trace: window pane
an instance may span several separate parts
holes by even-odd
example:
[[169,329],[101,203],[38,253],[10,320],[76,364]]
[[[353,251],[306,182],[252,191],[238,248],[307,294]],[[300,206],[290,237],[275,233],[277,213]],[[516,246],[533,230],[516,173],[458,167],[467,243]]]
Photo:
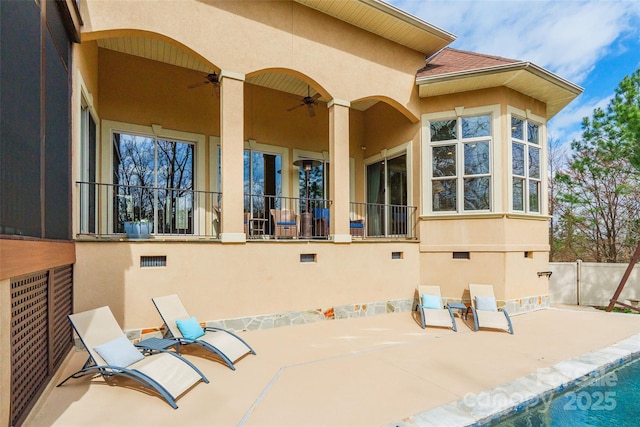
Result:
[[433,211],[456,211],[456,193],[457,191],[456,180],[436,180],[432,182],[432,207]]
[[157,186],[162,189],[158,191],[158,231],[168,233],[183,232],[191,232],[190,227],[192,223],[193,205],[193,144],[173,141],[158,140],[158,147]]
[[444,121],[431,122],[430,126],[431,136],[431,141],[439,141],[452,140],[457,139],[457,135],[456,120],[448,120]]
[[540,150],[535,148],[529,147],[529,178],[535,178],[540,179]]
[[485,174],[489,172],[489,142],[480,142],[478,143],[472,143],[464,144],[464,171],[465,175]]
[[490,118],[489,114],[484,116],[481,116],[462,118],[462,138],[467,138],[489,136],[491,135],[490,128]]
[[532,143],[539,144],[539,134],[538,129],[540,128],[536,124],[528,122],[527,132],[528,134],[528,141]]
[[153,138],[141,136],[113,133],[114,148],[114,182],[117,186],[114,203],[114,232],[124,232],[124,222],[129,221],[146,220],[153,221],[154,215],[154,197],[152,189],[155,185],[154,158],[155,143]]
[[490,207],[490,177],[481,177],[479,178],[468,178],[464,179],[464,210],[488,210]]
[[529,181],[529,212],[539,212],[539,182],[535,181]]
[[447,146],[432,147],[433,177],[456,176],[456,146],[452,145]]
[[518,178],[513,178],[513,210],[522,211],[524,210],[524,179]]
[[525,172],[524,159],[525,159],[524,154],[525,147],[523,144],[513,143],[512,146],[512,171],[514,175],[524,176]]
[[408,180],[407,173],[407,161],[406,154],[387,160],[388,189],[387,187],[388,195],[388,203],[394,205],[407,205],[407,184]]
[[515,117],[511,117],[511,134],[512,138],[523,140],[523,120],[519,118]]

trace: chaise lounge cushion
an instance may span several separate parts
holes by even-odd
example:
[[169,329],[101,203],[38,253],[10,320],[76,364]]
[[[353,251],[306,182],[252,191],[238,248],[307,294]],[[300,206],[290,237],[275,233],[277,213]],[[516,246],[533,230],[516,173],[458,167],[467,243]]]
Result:
[[95,347],[93,348],[107,364],[111,366],[122,367],[127,367],[136,362],[145,358],[128,339],[124,334],[122,336]]
[[422,294],[421,298],[422,302],[422,308],[427,309],[442,309],[441,298],[438,296],[434,295]]
[[203,329],[195,317],[191,317],[181,320],[176,320],[176,324],[184,338],[192,340],[196,340],[201,337],[205,335],[205,333]]
[[487,297],[477,296],[475,298],[476,306],[477,311],[478,310],[489,311],[497,311],[497,306],[495,298],[491,297]]

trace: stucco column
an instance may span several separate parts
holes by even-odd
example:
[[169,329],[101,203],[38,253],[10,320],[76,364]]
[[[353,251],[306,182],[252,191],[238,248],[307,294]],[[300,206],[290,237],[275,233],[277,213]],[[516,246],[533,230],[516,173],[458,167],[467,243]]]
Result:
[[337,243],[350,243],[352,239],[349,230],[349,215],[350,211],[349,200],[350,177],[349,168],[349,112],[350,102],[333,99],[328,103],[329,115],[329,137],[330,169],[330,192],[333,203],[331,207],[330,233],[333,237],[333,241]]
[[243,222],[243,161],[244,139],[244,75],[222,70],[220,76],[221,81],[220,100],[221,104],[220,131],[221,159],[221,188],[222,192],[221,241],[225,243],[240,243],[246,241]]

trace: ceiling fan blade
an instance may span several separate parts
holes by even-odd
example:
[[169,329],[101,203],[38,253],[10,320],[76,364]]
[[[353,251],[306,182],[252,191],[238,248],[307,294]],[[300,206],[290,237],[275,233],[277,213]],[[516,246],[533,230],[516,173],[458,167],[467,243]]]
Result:
[[303,106],[307,104],[302,103],[300,104],[295,106],[288,109],[287,111],[291,111],[298,108]]
[[308,104],[308,108],[309,114],[311,117],[315,117],[315,112],[313,106],[313,104]]
[[204,81],[202,82],[196,83],[188,86],[188,88],[192,89],[193,88],[199,87],[210,83],[209,81]]
[[314,102],[318,100],[321,96],[321,94],[320,93],[316,93],[312,98]]

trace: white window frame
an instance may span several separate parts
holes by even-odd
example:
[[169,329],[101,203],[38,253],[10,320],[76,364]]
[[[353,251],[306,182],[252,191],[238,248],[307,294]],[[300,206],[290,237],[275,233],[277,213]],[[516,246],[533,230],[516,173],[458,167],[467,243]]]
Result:
[[[81,75],[78,72],[78,78],[80,90],[78,103],[79,107],[78,120],[79,161],[77,165],[77,180],[83,182],[89,182],[88,178],[90,165],[89,150],[89,145],[90,138],[88,125],[90,117],[95,125],[95,164],[96,172],[95,181],[99,181],[99,171],[100,153],[99,149],[100,121],[93,103],[93,98],[86,87]],[[98,200],[99,190],[97,185],[95,189],[95,199],[89,202],[89,186],[94,184],[81,184],[77,194],[76,200],[86,203],[92,203],[96,211],[93,225],[89,223],[89,205],[83,206],[83,204],[77,202],[77,229],[80,234],[87,234],[92,226],[97,234],[99,230],[98,218],[100,217]]]
[[[206,140],[205,135],[174,130],[165,129],[160,125],[155,124],[150,126],[146,126],[122,122],[103,120],[101,128],[101,149],[102,159],[106,159],[101,176],[101,182],[113,184],[113,167],[114,163],[113,154],[113,133],[122,133],[143,136],[158,139],[167,139],[194,144],[194,191],[206,191],[205,166]],[[202,197],[199,204],[194,209],[193,231],[194,235],[203,234],[206,229],[206,198]],[[113,224],[109,215],[102,215],[101,224],[101,229],[106,229],[109,233],[113,233]],[[113,212],[113,201],[110,197],[102,201],[101,206],[108,206],[108,212]],[[171,237],[169,235],[163,237]]]
[[[423,184],[422,195],[423,215],[441,216],[486,214],[499,211],[501,192],[498,178],[500,170],[500,157],[501,153],[500,146],[501,124],[500,104],[469,108],[457,107],[453,110],[426,114],[422,115],[422,168],[423,173],[422,180]],[[464,210],[464,180],[465,176],[463,172],[464,160],[464,145],[475,141],[481,142],[489,141],[489,173],[475,176],[488,176],[490,180],[489,192],[490,191],[489,209],[483,210]],[[446,145],[456,145],[456,209],[452,211],[441,211],[433,210],[432,185],[433,166],[432,161],[432,147]],[[461,129],[461,119],[467,117],[473,117],[489,115],[491,126],[490,136],[463,139]],[[431,142],[430,122],[456,119],[457,132],[458,136],[456,140],[441,141]]]
[[[407,181],[407,206],[413,206],[413,191],[412,176],[413,178],[412,167],[413,163],[412,158],[411,142],[407,142],[389,149],[384,149],[380,152],[364,159],[364,169],[363,173],[364,181],[364,189],[365,199],[366,201],[367,187],[367,167],[374,163],[384,161],[398,157],[404,154],[406,155]],[[389,179],[388,178],[385,173],[385,179]],[[388,185],[385,181],[385,187]],[[387,200],[385,200],[385,204],[387,204]]]
[[[508,156],[509,160],[508,165],[508,211],[514,213],[532,215],[545,215],[547,211],[547,154],[546,120],[542,117],[532,114],[530,110],[522,110],[512,107],[507,107],[508,142]],[[524,166],[525,176],[513,174],[513,143],[521,144],[525,147],[524,159],[525,161]],[[539,179],[529,177],[529,158],[528,154],[531,147],[539,150],[540,156],[539,163],[540,175]],[[514,209],[514,202],[513,179],[515,178],[524,179],[523,198],[523,210],[518,210]],[[532,181],[539,183],[538,200],[538,211],[531,211],[530,207],[529,190],[529,183]],[[511,125],[513,117],[523,120],[523,139],[514,139],[512,135],[512,127]],[[538,144],[529,142],[527,135],[528,129],[527,122],[535,123],[538,127]]]

